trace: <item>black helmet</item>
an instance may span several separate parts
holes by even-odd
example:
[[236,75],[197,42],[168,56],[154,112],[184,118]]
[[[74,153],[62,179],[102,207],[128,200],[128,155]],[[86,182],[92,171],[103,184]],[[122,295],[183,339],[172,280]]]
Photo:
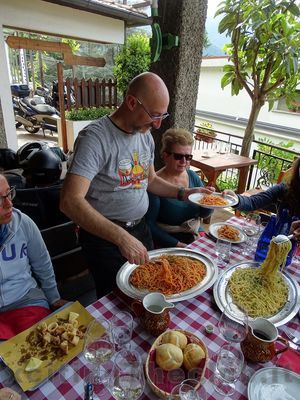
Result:
[[27,183],[34,185],[44,185],[53,184],[57,182],[60,178],[62,170],[62,163],[58,156],[51,151],[50,148],[48,148],[33,152],[24,168],[24,173],[23,173],[27,180]]
[[34,153],[41,150],[48,149],[49,149],[47,142],[39,141],[32,141],[34,142],[30,142],[26,143],[18,149],[17,153],[17,157],[18,163],[20,167],[25,168],[29,160]]

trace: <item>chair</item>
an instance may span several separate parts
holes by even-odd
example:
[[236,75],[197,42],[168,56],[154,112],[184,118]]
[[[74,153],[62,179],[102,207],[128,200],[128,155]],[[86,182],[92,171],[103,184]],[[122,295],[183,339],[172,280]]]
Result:
[[68,300],[79,300],[83,305],[87,305],[96,300],[95,287],[93,279],[88,270],[83,256],[82,251],[77,239],[77,227],[75,223],[71,221],[69,222],[41,230],[41,233],[50,255],[52,262],[59,290],[62,297]]
[[[278,184],[283,182],[287,182],[290,180],[293,173],[293,167],[291,167],[286,170],[280,172],[276,183]],[[263,189],[259,187],[251,189],[249,189],[240,195],[245,196],[249,197],[256,194],[260,193],[264,191],[264,189]],[[276,210],[271,206],[266,209],[256,210],[264,214],[269,214],[269,215],[275,212],[276,214]],[[235,215],[239,217],[241,216],[241,211],[239,210],[235,210]]]

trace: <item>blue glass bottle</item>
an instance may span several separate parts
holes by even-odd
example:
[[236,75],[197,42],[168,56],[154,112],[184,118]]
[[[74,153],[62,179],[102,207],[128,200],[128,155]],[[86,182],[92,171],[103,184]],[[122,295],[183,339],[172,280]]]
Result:
[[272,215],[269,220],[268,223],[262,233],[258,240],[257,248],[255,254],[255,261],[261,262],[264,261],[267,255],[268,250],[270,242],[272,238],[272,237],[276,235],[276,224],[277,220],[276,215]]

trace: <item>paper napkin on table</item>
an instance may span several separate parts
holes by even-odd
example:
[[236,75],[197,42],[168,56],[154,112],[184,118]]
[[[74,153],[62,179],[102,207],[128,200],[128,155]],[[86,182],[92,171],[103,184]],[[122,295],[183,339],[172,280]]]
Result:
[[300,352],[292,349],[291,348],[279,355],[276,364],[276,366],[285,368],[300,374]]

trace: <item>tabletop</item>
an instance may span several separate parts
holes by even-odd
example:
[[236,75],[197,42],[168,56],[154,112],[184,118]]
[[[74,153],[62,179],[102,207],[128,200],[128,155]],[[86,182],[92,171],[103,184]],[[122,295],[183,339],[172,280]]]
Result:
[[246,167],[252,165],[257,164],[258,161],[247,157],[231,153],[225,154],[220,154],[207,158],[201,156],[201,152],[199,155],[194,152],[192,162],[191,160],[191,165],[201,168],[206,167],[204,168],[215,170],[217,171],[232,168],[237,168]]
[[[221,314],[214,301],[212,287],[210,289],[192,299],[175,303],[175,307],[170,310],[171,322],[169,328],[174,329],[176,328],[193,332],[205,343],[208,349],[209,359],[203,383],[207,393],[207,400],[222,400],[225,396],[218,395],[211,382],[215,366],[216,355],[225,342],[218,331],[217,324]],[[41,399],[56,400],[60,399],[73,400],[84,398],[84,378],[87,372],[86,362],[82,354],[68,364],[36,390],[30,392],[22,393],[22,399],[43,400]],[[128,310],[127,304],[113,293],[110,293],[86,308],[95,317],[104,317],[109,319],[119,311]],[[148,352],[155,338],[147,333],[139,326],[138,319],[135,318],[131,348],[137,350],[145,361]],[[247,400],[247,384],[254,371],[266,366],[275,366],[270,362],[266,364],[246,364],[241,376],[236,384],[236,390],[231,399]],[[203,236],[188,246],[193,250],[215,259],[215,243],[208,236]],[[0,367],[0,385],[10,386],[17,391],[21,392],[8,369],[1,362]],[[240,245],[233,245],[232,250],[231,264],[237,263],[246,259],[241,254]],[[154,400],[159,398],[151,390],[147,384],[144,393],[140,400]],[[299,282],[300,280],[300,270],[296,264],[292,264],[286,270]],[[287,324],[293,332],[299,331],[299,316],[297,315]],[[113,399],[105,388],[101,388],[100,397],[94,396],[95,399],[108,400]],[[211,334],[207,334],[204,327],[208,324],[212,324],[215,331]],[[228,222],[237,225],[241,225],[241,220],[233,216]]]
[[198,154],[196,150],[193,153],[193,158],[191,162],[192,166],[200,169],[207,179],[209,186],[214,186],[218,191],[219,189],[216,182],[219,175],[224,171],[228,169],[238,169],[239,171],[237,193],[243,193],[246,187],[248,174],[250,166],[258,163],[258,161],[247,157],[231,153],[225,154],[219,154],[212,157],[206,158],[203,157],[203,153]]

